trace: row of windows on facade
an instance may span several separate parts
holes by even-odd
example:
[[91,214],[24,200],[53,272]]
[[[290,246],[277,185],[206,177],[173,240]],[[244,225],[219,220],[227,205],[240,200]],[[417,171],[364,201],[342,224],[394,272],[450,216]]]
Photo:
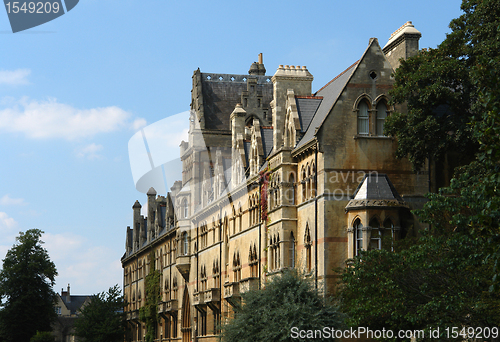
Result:
[[[174,338],[178,338],[178,320],[177,315],[171,315],[173,316],[160,317],[159,322],[159,328],[157,332],[157,339],[161,340],[165,339]],[[132,330],[132,335],[131,337],[133,341],[146,340],[145,333],[146,335],[146,330],[145,323],[141,324],[137,324],[136,328]]]
[[[293,232],[290,232],[289,243],[289,258],[288,265],[284,265],[281,259],[281,250],[283,242],[280,239],[279,233],[270,237],[268,248],[268,258],[269,262],[268,264],[270,272],[276,271],[280,269],[285,266],[296,268],[296,240]],[[307,224],[304,236],[304,250],[305,270],[309,273],[312,269],[312,253],[311,251],[312,247],[312,243],[309,228]]]
[[[316,195],[316,186],[315,179],[316,169],[313,162],[310,166],[308,162],[307,165],[303,166],[301,170],[301,179],[300,183],[302,187],[302,201],[312,198]],[[279,175],[276,175],[271,182],[268,193],[268,205],[269,209],[273,209],[281,204],[281,183]],[[257,210],[258,204],[258,195],[256,194],[249,199],[251,212],[249,223],[252,225],[256,224],[258,220]],[[288,204],[295,204],[295,178],[292,172],[288,181],[291,185],[289,189],[285,194]],[[189,203],[186,197],[181,200],[181,208],[180,212],[183,218],[189,218]],[[238,207],[237,215],[241,215],[242,210],[240,203]],[[236,213],[236,212],[233,207],[233,212]]]
[[[207,311],[198,311],[197,330],[199,336],[206,336],[210,333],[217,336],[220,332],[221,315],[220,310],[210,310],[211,314]],[[171,315],[159,317],[158,323],[159,327],[156,331],[156,338],[161,341],[164,339],[174,338],[178,338],[178,321],[177,314],[173,314]],[[134,330],[132,330],[132,340],[144,340],[145,338],[146,329],[145,324],[138,324]],[[183,310],[182,323],[181,331],[186,331],[186,329],[190,329],[189,325],[190,321],[189,309],[187,310]],[[209,319],[211,320],[212,328],[210,332],[207,329]]]
[[[164,284],[164,287],[160,289],[163,301],[167,301],[174,300],[178,299],[178,286],[177,277],[173,277],[172,284],[172,288],[170,291],[170,279],[166,279],[165,282],[161,281],[160,280],[160,284]],[[124,296],[124,300],[128,306],[128,310],[137,310],[141,307],[142,297],[142,292],[140,288],[136,291],[134,288],[130,298],[126,293]]]
[[[282,267],[280,259],[280,249],[282,243],[278,234],[270,238],[268,247],[269,257],[269,262],[268,266],[270,271],[276,270]],[[137,268],[134,269],[130,267],[125,269],[125,284],[127,285],[138,279],[142,279],[149,271],[149,264],[139,259]],[[304,240],[304,244],[306,252],[306,270],[311,271],[311,239],[309,229],[307,225]],[[170,265],[173,261],[172,255],[168,251],[164,256],[162,252],[164,249],[160,249],[156,262],[156,267],[159,271],[163,268],[163,264]],[[251,244],[249,255],[249,264],[251,268],[251,277],[257,276],[257,258],[256,245],[253,243],[253,252]],[[290,234],[290,261],[288,266],[295,267],[295,259],[296,255],[295,238],[292,231]],[[181,255],[189,255],[189,240],[187,232],[183,232],[181,239]],[[233,256],[233,268],[238,269],[235,275],[236,282],[242,278],[237,276],[241,274],[241,264],[239,261],[239,252]],[[362,241],[361,234],[357,237],[357,241]]]

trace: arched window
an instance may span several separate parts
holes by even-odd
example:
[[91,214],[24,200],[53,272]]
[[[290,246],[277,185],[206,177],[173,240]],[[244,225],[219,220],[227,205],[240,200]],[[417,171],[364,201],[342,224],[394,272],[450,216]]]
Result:
[[268,251],[269,259],[268,264],[269,262],[269,268],[270,270],[274,270],[274,244],[273,239],[271,236],[269,239]]
[[295,205],[295,180],[294,173],[291,173],[289,179],[290,186],[289,191],[290,191],[289,198],[289,203],[293,205],[294,203]]
[[170,300],[170,286],[169,279],[166,279],[165,282],[164,286],[165,292],[165,297],[167,301]]
[[386,230],[389,230],[390,228],[391,240],[391,251],[393,251],[393,241],[397,239],[397,236],[394,225],[391,219],[390,218],[386,218],[384,221],[383,226]]
[[188,241],[188,236],[187,232],[184,232],[182,236],[182,254],[184,255],[188,255],[189,246]]
[[252,243],[250,246],[249,252],[249,256],[250,276],[253,277],[257,277],[258,275],[258,257],[256,251],[255,244],[253,245],[253,249],[252,247]]
[[239,282],[241,279],[241,265],[239,252],[238,252],[234,254],[233,259],[233,266],[234,282]]
[[238,213],[238,231],[241,232],[242,230],[242,210],[240,202],[238,205],[239,208]]
[[359,255],[359,251],[363,250],[363,226],[360,220],[361,219],[356,219],[353,226],[355,235],[355,255]]
[[205,264],[201,266],[200,279],[200,292],[203,292],[207,290],[207,277]]
[[310,193],[311,193],[310,197],[315,197],[316,195],[316,184],[315,180],[316,174],[316,168],[314,162],[313,162],[311,166],[310,183]]
[[368,135],[369,133],[369,115],[368,111],[369,109],[368,105],[365,101],[361,101],[358,106],[358,134],[361,135]]
[[370,246],[370,250],[380,250],[381,248],[382,236],[382,232],[380,229],[380,225],[377,219],[373,218],[374,219],[371,219],[369,224],[371,228]]
[[376,127],[376,134],[379,136],[384,136],[383,132],[384,130],[385,120],[387,116],[387,106],[385,102],[386,101],[381,101],[377,104]]
[[220,286],[220,276],[219,261],[216,259],[213,264],[213,274],[214,284],[214,288],[219,288]]
[[302,201],[304,202],[306,199],[306,174],[305,169],[303,166],[301,172],[301,176],[302,194]]
[[306,167],[306,184],[305,182],[306,188],[306,199],[310,198],[311,194],[310,183],[311,172],[309,164],[307,164]]
[[280,249],[280,240],[279,233],[277,236],[275,252],[276,252],[276,268],[279,269],[281,268]]
[[291,268],[294,268],[295,266],[295,240],[293,232],[291,232],[290,235],[290,252],[289,250],[290,256],[290,260],[289,264]]
[[183,218],[187,218],[189,214],[189,211],[188,202],[186,198],[184,198],[182,202],[182,212]]

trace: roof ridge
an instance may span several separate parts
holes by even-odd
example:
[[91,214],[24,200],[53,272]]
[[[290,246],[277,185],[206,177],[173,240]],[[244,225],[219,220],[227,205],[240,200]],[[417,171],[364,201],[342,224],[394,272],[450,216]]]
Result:
[[312,96],[314,95],[308,96],[303,96],[295,95],[295,98],[300,99],[323,99],[323,96]]
[[354,66],[361,60],[359,59],[350,66],[330,81],[324,86],[320,89],[313,95],[315,95],[319,92],[325,88],[344,74]]

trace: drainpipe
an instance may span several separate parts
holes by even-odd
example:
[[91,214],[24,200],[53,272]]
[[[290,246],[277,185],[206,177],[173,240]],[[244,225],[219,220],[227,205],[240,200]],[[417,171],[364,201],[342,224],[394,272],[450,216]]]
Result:
[[[219,284],[220,304],[219,315],[219,319],[216,323],[218,328],[220,326],[222,311],[223,296],[222,285],[222,257],[223,239],[222,224],[225,220],[225,219],[222,215],[222,205],[220,208],[220,213],[219,217],[221,218],[219,224],[219,266],[218,264],[219,270]],[[217,328],[216,331],[215,330],[216,333],[218,329]]]
[[[168,258],[169,262],[169,275],[170,273],[169,280],[169,299],[171,302],[172,298],[172,259],[171,255],[173,255],[172,248],[172,240],[170,240],[169,245],[170,243],[169,250],[169,254]],[[174,316],[170,315],[169,322],[169,341],[171,341],[172,335],[172,325],[173,317]]]
[[258,205],[259,210],[258,214],[259,220],[259,236],[258,238],[259,242],[259,247],[258,252],[259,250],[258,261],[258,276],[259,282],[258,280],[258,285],[259,291],[261,288],[261,230],[262,224],[261,209],[262,211],[261,204],[261,183],[259,178],[259,207]]
[[[197,226],[196,233],[197,231],[196,242],[196,246],[197,248],[195,252],[196,264],[196,290],[198,293],[200,296],[199,291],[200,293],[199,284],[199,264],[198,251],[200,247],[199,242],[199,225],[197,221]],[[195,309],[196,313],[196,322],[194,325],[194,341],[197,341],[197,336],[198,332],[197,325],[199,321],[199,314],[198,309]],[[188,286],[188,282],[187,281],[186,286]]]
[[318,143],[316,143],[315,156],[315,166],[316,168],[314,176],[314,181],[316,189],[315,198],[315,288],[317,291],[318,287],[318,225],[317,221],[318,217],[318,207],[317,203],[318,197],[317,189],[318,187],[317,183],[318,165],[317,161],[318,149]]

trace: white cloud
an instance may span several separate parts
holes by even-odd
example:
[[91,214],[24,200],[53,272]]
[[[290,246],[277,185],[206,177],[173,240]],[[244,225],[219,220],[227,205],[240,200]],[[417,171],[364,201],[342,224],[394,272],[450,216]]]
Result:
[[14,228],[17,226],[17,222],[6,213],[4,212],[0,212],[0,231],[9,230],[13,229]]
[[146,120],[142,118],[139,118],[135,120],[134,121],[132,124],[132,128],[135,132],[136,131],[146,126],[147,125],[147,121]]
[[15,229],[19,224],[5,212],[0,212],[0,239],[1,243],[0,248],[0,260],[4,259],[8,251],[16,241],[15,239],[17,235]]
[[97,153],[102,150],[104,146],[93,143],[92,143],[76,151],[76,155],[80,158],[86,158],[90,160],[103,158],[102,154]]
[[86,137],[90,137],[96,134],[110,132],[118,130],[127,125],[130,114],[116,106],[87,109],[78,109],[66,104],[60,103],[55,99],[51,99],[44,101],[31,100],[26,96],[8,108],[0,110],[0,131],[17,132],[23,133],[30,138],[60,138],[70,140]]
[[11,85],[25,85],[30,83],[27,78],[31,73],[31,70],[27,69],[18,69],[13,71],[7,70],[0,70],[0,84]]
[[144,202],[146,203],[142,204],[141,211],[141,215],[144,215],[142,216],[147,217],[148,213],[148,202]]
[[92,294],[108,290],[108,288],[122,282],[122,271],[121,264],[114,251],[107,247],[91,245],[90,241],[83,237],[75,234],[66,233],[64,234],[43,234],[42,239],[51,259],[55,263],[59,274],[56,280],[56,290],[61,287],[65,289],[68,283],[71,285],[71,292],[75,294]]
[[9,194],[7,194],[0,198],[0,205],[24,205],[27,203],[25,203],[23,198],[11,198]]

